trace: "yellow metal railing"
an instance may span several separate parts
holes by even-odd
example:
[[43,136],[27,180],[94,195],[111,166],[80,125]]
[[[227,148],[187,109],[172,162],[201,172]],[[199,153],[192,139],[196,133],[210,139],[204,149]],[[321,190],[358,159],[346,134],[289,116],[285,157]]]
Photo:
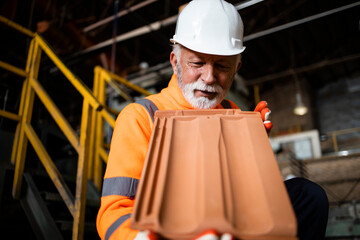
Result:
[[[73,217],[73,239],[83,239],[85,209],[86,203],[86,186],[88,179],[93,180],[96,186],[101,190],[102,176],[102,162],[107,162],[108,154],[107,155],[108,143],[104,142],[103,126],[105,120],[113,129],[115,125],[115,116],[119,112],[106,106],[106,84],[112,87],[127,101],[132,101],[131,97],[126,94],[119,85],[120,84],[132,89],[144,95],[150,95],[149,92],[110,72],[100,67],[95,68],[93,92],[65,66],[48,45],[42,37],[1,16],[0,21],[20,32],[32,38],[30,46],[25,70],[0,61],[0,67],[25,78],[23,84],[18,114],[0,110],[0,117],[4,117],[18,122],[15,133],[11,159],[11,163],[15,165],[15,170],[12,193],[14,198],[19,198],[22,184],[22,177],[25,165],[27,144],[29,140],[34,149]],[[75,150],[78,154],[75,197],[70,191],[63,178],[31,125],[32,113],[35,95],[39,98]],[[83,97],[83,103],[81,121],[80,136],[74,130],[37,79],[40,66],[41,53],[45,53]]]
[[23,27],[20,25],[0,15],[0,22],[2,22],[7,25],[16,30],[30,37],[34,37],[35,33],[34,33],[28,29]]
[[358,128],[354,128],[348,129],[338,130],[330,132],[327,133],[327,136],[331,137],[332,141],[333,147],[334,152],[338,152],[340,150],[339,148],[338,137],[342,135],[357,133],[360,133],[360,127],[356,127]]
[[[22,176],[24,171],[26,151],[28,140],[31,143],[40,160],[53,182],[73,217],[73,239],[83,239],[86,198],[88,152],[89,142],[90,109],[94,109],[105,118],[113,117],[106,111],[83,83],[70,72],[49,47],[47,43],[38,35],[33,33],[2,17],[1,16],[0,20],[19,31],[33,37],[31,42],[25,71],[18,68],[2,62],[0,63],[1,67],[21,76],[25,76],[19,110],[19,114],[14,114],[1,111],[2,115],[11,119],[19,121],[15,134],[11,161],[15,166],[15,171],[13,185],[13,198],[19,198],[22,184]],[[33,128],[31,124],[31,120],[35,94],[36,94],[74,148],[78,153],[78,162],[76,178],[76,186],[75,195],[74,197]],[[83,97],[83,103],[80,136],[77,135],[45,90],[37,80],[40,64],[40,60],[42,52],[46,54],[78,91]]]
[[[15,172],[13,186],[13,198],[20,198],[20,193],[25,163],[25,159],[27,142],[29,141],[34,149],[61,196],[73,217],[73,239],[83,239],[84,222],[86,199],[87,173],[87,157],[89,145],[89,137],[90,113],[90,109],[94,109],[104,116],[111,116],[106,110],[102,109],[101,105],[92,94],[90,90],[77,78],[71,73],[48,46],[47,43],[36,33],[31,43],[25,72],[26,76],[19,114],[20,118],[20,122],[16,130],[12,158],[12,162],[15,162]],[[76,178],[76,189],[74,197],[33,128],[31,124],[31,118],[35,95],[38,97],[55,121],[70,143],[78,153],[78,162]],[[49,57],[83,97],[83,103],[80,136],[77,135],[75,130],[71,127],[69,123],[47,93],[37,79],[40,65],[40,60],[42,51]]]
[[[32,38],[35,34],[29,30],[23,27],[0,15],[0,22],[1,22],[28,36]],[[26,73],[27,72],[22,69],[7,63],[0,61],[0,68],[2,68],[17,75],[24,77],[26,77]],[[0,117],[4,117],[15,121],[20,121],[20,112],[16,114],[17,113],[7,112],[9,111],[0,110]],[[13,160],[12,159],[12,164],[14,164]],[[20,102],[20,106],[23,105]],[[24,88],[23,86],[23,90],[24,92]],[[17,131],[18,133],[18,129],[17,127]]]
[[[90,135],[91,142],[90,145],[91,146],[89,154],[90,163],[89,164],[89,178],[93,180],[94,183],[98,190],[100,190],[102,184],[103,162],[107,163],[108,155],[107,150],[109,147],[107,143],[104,143],[104,129],[98,126],[104,126],[104,120],[106,120],[109,125],[114,128],[116,122],[112,119],[107,119],[93,111],[92,116]],[[98,66],[94,68],[94,84],[93,91],[94,95],[99,101],[107,110],[117,116],[118,111],[112,108],[106,104],[106,88],[107,84],[117,92],[121,96],[128,101],[132,101],[132,98],[125,93],[119,86],[119,84],[123,85],[146,96],[150,95],[151,93],[144,89],[138,86],[133,84],[125,79],[102,68]]]

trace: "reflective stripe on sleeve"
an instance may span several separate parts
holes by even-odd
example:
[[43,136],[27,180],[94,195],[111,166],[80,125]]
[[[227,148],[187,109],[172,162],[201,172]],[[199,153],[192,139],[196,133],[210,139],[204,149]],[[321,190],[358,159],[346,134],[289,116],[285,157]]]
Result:
[[157,107],[151,100],[143,98],[144,99],[141,99],[135,102],[136,103],[141,105],[145,107],[145,108],[148,112],[153,122],[154,122],[154,116],[155,112],[159,109]]
[[127,214],[122,216],[114,222],[108,229],[105,235],[105,240],[108,240],[117,228],[124,222],[128,219],[130,218],[131,214]]
[[115,177],[111,178],[108,178],[104,179],[102,193],[102,197],[112,195],[117,195],[129,197],[134,197],[136,194],[136,192],[139,180],[134,178],[126,177]]

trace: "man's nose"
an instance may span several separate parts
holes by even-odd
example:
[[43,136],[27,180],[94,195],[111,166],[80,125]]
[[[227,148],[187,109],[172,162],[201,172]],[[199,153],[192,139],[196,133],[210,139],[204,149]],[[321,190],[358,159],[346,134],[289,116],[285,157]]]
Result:
[[215,82],[216,80],[216,78],[214,72],[214,66],[211,64],[206,64],[205,66],[204,64],[202,75],[201,77],[203,82],[207,84],[211,84]]

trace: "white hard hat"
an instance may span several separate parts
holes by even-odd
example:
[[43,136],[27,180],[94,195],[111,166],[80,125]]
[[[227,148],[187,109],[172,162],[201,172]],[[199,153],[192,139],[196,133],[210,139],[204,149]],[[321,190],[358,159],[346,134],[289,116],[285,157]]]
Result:
[[175,34],[172,39],[170,39],[171,42],[180,44],[194,51],[208,54],[229,56],[239,54],[245,50],[243,43],[243,23],[241,18],[235,7],[231,4],[223,0],[193,0],[182,10],[178,17],[176,27]]

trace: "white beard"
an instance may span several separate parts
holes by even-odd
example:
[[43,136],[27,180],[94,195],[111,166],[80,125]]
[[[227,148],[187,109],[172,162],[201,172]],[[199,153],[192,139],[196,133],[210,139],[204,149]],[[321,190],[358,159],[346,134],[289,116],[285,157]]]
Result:
[[[195,82],[183,85],[182,90],[184,96],[187,101],[195,108],[202,109],[206,109],[213,108],[223,99],[224,95],[223,92],[225,91],[218,85],[208,85],[203,82],[200,79]],[[216,96],[212,99],[210,99],[206,97],[200,96],[202,97],[196,97],[195,94],[194,90],[198,90],[212,92],[217,92]]]
[[[187,84],[183,84],[182,79],[181,69],[179,65],[178,63],[177,70],[177,76],[178,84],[185,98],[194,108],[201,109],[208,109],[213,108],[221,102],[225,96],[228,90],[224,90],[220,85],[216,84],[209,85],[204,83],[201,79],[199,79],[195,82]],[[206,97],[196,97],[195,95],[195,91],[193,90],[198,90],[212,92],[217,92],[216,96],[212,99],[210,99]]]

